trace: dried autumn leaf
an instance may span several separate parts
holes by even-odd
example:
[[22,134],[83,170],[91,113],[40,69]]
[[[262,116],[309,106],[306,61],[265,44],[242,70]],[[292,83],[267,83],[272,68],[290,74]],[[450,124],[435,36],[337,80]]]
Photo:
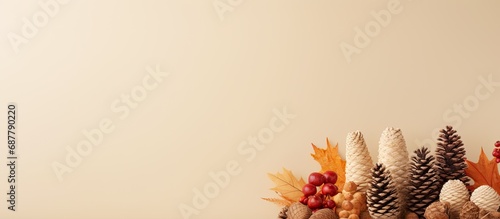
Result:
[[334,147],[332,146],[327,137],[327,145],[326,149],[319,148],[313,144],[312,145],[315,153],[310,155],[321,165],[321,172],[323,173],[329,170],[333,171],[337,173],[338,177],[336,185],[341,189],[343,188],[345,181],[345,175],[346,161],[342,159],[338,152],[338,144]]
[[292,204],[294,202],[285,199],[283,198],[262,198],[262,199],[276,204],[280,206],[288,206]]
[[472,162],[466,159],[466,162],[468,166],[466,170],[465,169],[466,174],[474,180],[474,185],[469,186],[469,190],[473,191],[473,190],[482,185],[487,185],[493,188],[496,192],[500,194],[500,177],[497,164],[494,157],[492,160],[489,160],[481,147],[481,153],[479,159],[477,163]]
[[[277,203],[286,203],[287,206],[293,202],[299,201],[300,197],[303,196],[302,187],[306,184],[304,180],[300,178],[295,177],[291,171],[283,168],[283,173],[272,174],[268,173],[269,178],[276,184],[276,187],[270,189],[277,193],[281,197],[283,201],[271,201]],[[270,201],[267,198],[266,200]]]

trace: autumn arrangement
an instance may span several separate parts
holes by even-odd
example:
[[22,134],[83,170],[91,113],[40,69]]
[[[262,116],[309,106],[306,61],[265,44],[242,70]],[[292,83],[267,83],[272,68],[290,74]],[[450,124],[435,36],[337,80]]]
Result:
[[439,219],[486,219],[493,218],[500,219],[500,178],[497,163],[500,163],[500,141],[496,141],[492,155],[495,157],[490,161],[482,149],[477,164],[467,159],[464,145],[461,138],[450,125],[441,130],[436,149],[434,154],[426,147],[419,148],[410,155],[407,150],[406,142],[400,129],[388,128],[383,131],[380,138],[378,150],[378,162],[374,163],[361,132],[357,131],[348,134],[346,138],[346,156],[345,160],[338,154],[338,145],[334,146],[328,141],[325,149],[312,145],[314,152],[311,156],[321,165],[321,171],[310,173],[306,181],[293,175],[291,171],[284,168],[281,173],[267,175],[277,185],[271,189],[277,193],[278,198],[262,198],[283,207],[278,215],[278,219],[384,219],[401,218],[412,219],[416,218]]

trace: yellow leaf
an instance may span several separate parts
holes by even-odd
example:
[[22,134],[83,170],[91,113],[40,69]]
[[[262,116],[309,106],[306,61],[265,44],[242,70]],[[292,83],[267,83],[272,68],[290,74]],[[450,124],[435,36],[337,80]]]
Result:
[[292,202],[283,198],[262,198],[262,199],[276,204],[280,206],[288,206],[292,204]]
[[338,174],[338,179],[336,184],[340,190],[343,188],[345,181],[345,173],[346,161],[341,158],[338,152],[338,144],[333,147],[327,137],[327,145],[326,149],[319,148],[313,144],[312,145],[315,153],[310,155],[321,165],[321,174],[328,170],[333,171]]
[[283,173],[272,174],[268,174],[269,178],[276,184],[276,187],[270,189],[274,191],[284,199],[293,202],[299,201],[300,197],[303,196],[302,187],[307,183],[301,178],[299,179],[294,176],[292,172],[284,168],[283,169]]
[[466,162],[468,166],[465,170],[466,174],[474,180],[474,184],[468,188],[472,191],[482,185],[487,185],[491,187],[497,191],[497,193],[500,193],[500,177],[497,164],[494,157],[492,160],[489,160],[481,147],[481,153],[479,159],[477,163],[472,162],[466,159]]

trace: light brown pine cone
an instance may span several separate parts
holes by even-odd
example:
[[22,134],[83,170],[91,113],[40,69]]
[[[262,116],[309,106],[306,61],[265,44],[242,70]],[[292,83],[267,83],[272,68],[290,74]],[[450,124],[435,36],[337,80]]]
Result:
[[311,217],[312,213],[311,209],[305,205],[299,202],[295,202],[290,205],[286,214],[287,215],[287,219],[308,219]]
[[437,201],[428,206],[426,209],[424,216],[427,219],[449,219],[449,203],[445,202],[443,202],[445,203]]
[[312,216],[308,219],[337,219],[337,217],[334,211],[330,209],[326,208],[318,210],[316,212],[312,214]]

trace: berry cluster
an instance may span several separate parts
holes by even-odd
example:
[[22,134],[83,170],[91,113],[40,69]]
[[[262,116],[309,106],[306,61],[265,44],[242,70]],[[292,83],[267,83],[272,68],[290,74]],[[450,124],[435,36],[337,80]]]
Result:
[[[304,195],[300,198],[300,202],[305,205],[307,205],[310,209],[315,210],[325,208],[335,209],[336,205],[333,198],[338,192],[338,188],[335,184],[337,181],[337,174],[332,171],[327,171],[323,174],[316,172],[311,173],[308,178],[308,184],[303,186],[302,191]],[[320,187],[319,192],[317,187]]]
[[500,141],[498,141],[495,143],[495,147],[492,153],[492,155],[496,158],[496,162],[499,163],[500,163]]
[[342,192],[335,196],[334,199],[335,202],[338,207],[336,208],[336,212],[340,219],[352,219],[369,218],[367,214],[366,193],[357,191],[357,186],[354,182],[350,181],[344,185]]

